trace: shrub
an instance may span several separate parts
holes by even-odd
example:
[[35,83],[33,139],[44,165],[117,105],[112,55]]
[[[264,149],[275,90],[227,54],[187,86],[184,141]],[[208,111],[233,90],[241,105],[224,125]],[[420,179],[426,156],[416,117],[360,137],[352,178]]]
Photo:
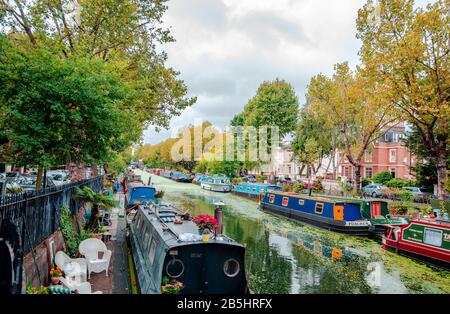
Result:
[[387,171],[383,171],[383,172],[378,173],[373,176],[372,180],[374,183],[383,184],[384,184],[392,179],[393,179],[392,175],[391,173]]
[[397,178],[394,178],[385,183],[386,187],[391,188],[401,188],[408,185],[408,182],[405,180]]
[[262,176],[258,174],[258,176],[257,174],[255,180],[256,178],[256,182],[261,182],[262,180]]
[[292,187],[292,192],[300,193],[300,192],[304,190],[304,183],[300,181],[295,183],[294,183]]
[[362,187],[364,187],[370,184],[371,184],[372,180],[368,178],[362,178]]
[[312,187],[312,191],[315,193],[322,193],[324,190],[324,188],[322,184],[322,180],[318,178],[313,182]]

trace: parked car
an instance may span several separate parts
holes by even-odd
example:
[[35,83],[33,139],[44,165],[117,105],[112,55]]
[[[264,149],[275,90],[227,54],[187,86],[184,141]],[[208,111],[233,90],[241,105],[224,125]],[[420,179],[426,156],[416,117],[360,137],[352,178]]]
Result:
[[362,191],[364,195],[369,196],[375,198],[382,197],[384,193],[382,192],[388,188],[380,184],[369,184],[362,188]]
[[433,197],[433,193],[431,193],[427,191],[423,188],[415,187],[403,187],[404,190],[407,190],[411,192],[414,198],[414,201],[417,202],[427,202]]
[[[35,176],[22,176],[15,180],[15,182],[25,191],[34,191],[36,188],[36,181],[37,177]],[[50,177],[47,177],[46,183],[47,181],[46,187],[53,187],[56,185]],[[42,185],[44,181],[42,177]]]
[[6,194],[18,193],[23,192],[23,190],[19,184],[14,181],[4,179],[0,179],[0,196]]
[[19,172],[7,172],[6,174],[6,178],[8,179],[12,179],[17,178],[21,176]]
[[47,174],[48,177],[51,178],[55,185],[60,185],[70,183],[70,181],[68,173],[64,171],[54,171],[50,172],[50,170]]

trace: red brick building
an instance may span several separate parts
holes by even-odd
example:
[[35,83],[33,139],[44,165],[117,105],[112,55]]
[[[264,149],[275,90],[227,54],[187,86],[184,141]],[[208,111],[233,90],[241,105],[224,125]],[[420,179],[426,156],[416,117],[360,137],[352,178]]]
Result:
[[[407,148],[403,145],[402,140],[405,136],[405,127],[403,123],[400,123],[391,128],[386,132],[376,141],[372,144],[370,149],[366,153],[362,161],[361,172],[361,177],[369,178],[378,173],[384,171],[390,171],[393,177],[408,180],[416,179],[410,167],[415,165],[416,159]],[[354,168],[345,157],[342,152],[339,165],[338,175],[353,181],[354,179]]]

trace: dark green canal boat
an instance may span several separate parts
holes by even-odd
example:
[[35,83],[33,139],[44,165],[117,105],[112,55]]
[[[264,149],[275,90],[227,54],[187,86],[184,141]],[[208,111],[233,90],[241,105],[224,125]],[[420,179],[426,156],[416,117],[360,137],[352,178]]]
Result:
[[198,229],[190,217],[171,205],[156,205],[152,204],[139,206],[129,226],[129,238],[138,281],[141,293],[148,294],[155,294],[167,292],[167,285],[182,286],[180,293],[185,294],[242,294],[249,293],[247,283],[244,264],[245,250],[244,246],[222,234],[213,234],[210,239],[205,242],[198,233]]

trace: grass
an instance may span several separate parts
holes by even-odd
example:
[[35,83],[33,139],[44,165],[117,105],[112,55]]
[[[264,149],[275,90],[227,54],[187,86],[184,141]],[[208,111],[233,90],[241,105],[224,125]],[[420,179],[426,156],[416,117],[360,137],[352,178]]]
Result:
[[132,257],[130,250],[127,248],[128,261],[130,274],[130,278],[131,294],[138,294],[138,291],[136,279],[136,274]]

